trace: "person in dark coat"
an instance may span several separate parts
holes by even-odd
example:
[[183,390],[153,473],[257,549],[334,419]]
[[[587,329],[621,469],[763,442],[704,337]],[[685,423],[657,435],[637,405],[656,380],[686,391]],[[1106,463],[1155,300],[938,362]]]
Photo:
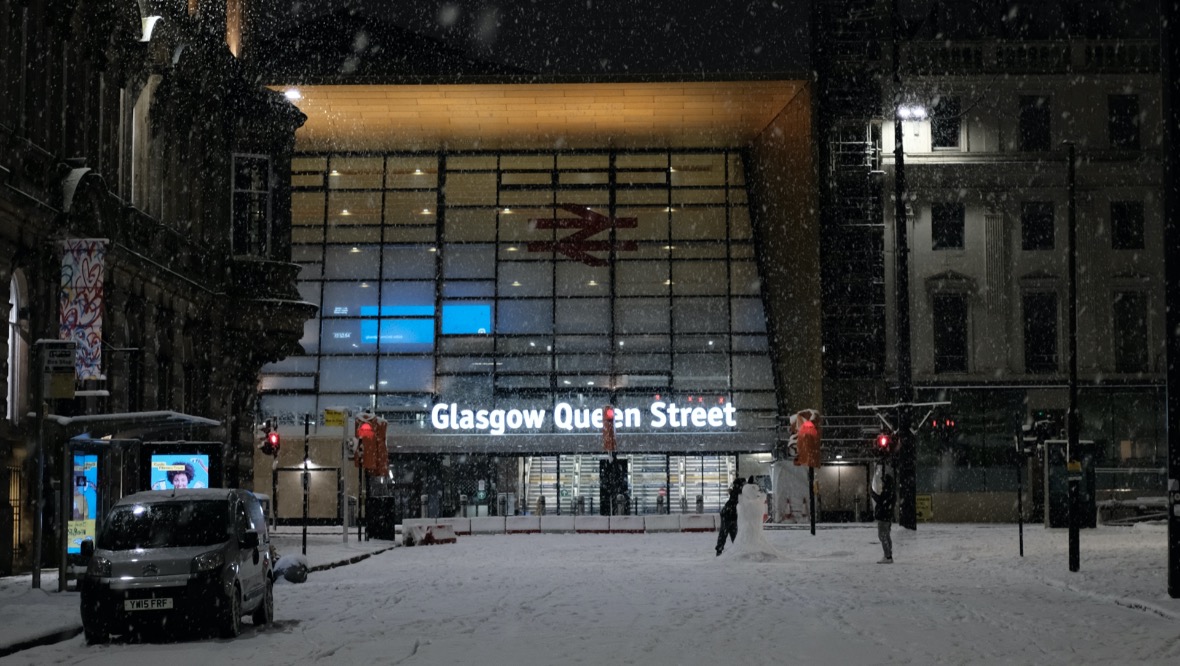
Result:
[[721,511],[721,520],[715,555],[721,556],[724,548],[727,535],[732,543],[736,537],[737,531],[737,506],[745,483],[744,479],[739,478],[734,480],[729,491],[729,497]]
[[892,469],[886,463],[879,463],[870,487],[870,495],[874,503],[874,517],[877,522],[879,539],[883,550],[883,558],[878,563],[893,563],[892,552],[891,527],[894,513],[896,490],[895,476]]

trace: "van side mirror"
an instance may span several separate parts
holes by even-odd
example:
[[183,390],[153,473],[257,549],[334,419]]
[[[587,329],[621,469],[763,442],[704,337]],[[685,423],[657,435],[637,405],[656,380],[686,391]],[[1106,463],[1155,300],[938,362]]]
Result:
[[94,541],[90,539],[86,539],[81,542],[80,547],[82,557],[87,559],[93,556],[95,549]]
[[260,542],[258,532],[253,530],[244,532],[240,541],[241,547],[247,549],[253,549],[258,547]]

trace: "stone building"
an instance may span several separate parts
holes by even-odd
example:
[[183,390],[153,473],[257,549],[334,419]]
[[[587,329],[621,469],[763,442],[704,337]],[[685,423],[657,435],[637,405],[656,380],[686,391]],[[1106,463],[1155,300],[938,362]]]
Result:
[[[245,15],[239,2],[24,2],[0,1],[0,312],[7,324],[0,332],[7,409],[0,426],[0,573],[29,569],[34,552],[44,549],[43,563],[59,562],[66,523],[74,551],[76,533],[119,496],[147,488],[169,455],[200,454],[204,483],[252,486],[253,412],[258,368],[295,350],[308,307],[298,302],[289,255],[289,156],[303,115],[282,97],[246,78],[238,58]],[[40,369],[53,343],[64,337],[78,341],[70,399]],[[46,497],[38,522],[38,488]],[[73,507],[65,489],[74,487]]]

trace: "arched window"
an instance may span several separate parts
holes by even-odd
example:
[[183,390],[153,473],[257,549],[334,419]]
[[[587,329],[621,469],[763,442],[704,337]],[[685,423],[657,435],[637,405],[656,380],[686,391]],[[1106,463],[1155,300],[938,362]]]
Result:
[[6,418],[13,423],[19,422],[27,409],[28,363],[28,345],[27,336],[22,327],[23,319],[21,311],[25,306],[25,296],[23,276],[18,270],[12,277],[9,290],[8,343],[7,365],[8,369],[7,384]]

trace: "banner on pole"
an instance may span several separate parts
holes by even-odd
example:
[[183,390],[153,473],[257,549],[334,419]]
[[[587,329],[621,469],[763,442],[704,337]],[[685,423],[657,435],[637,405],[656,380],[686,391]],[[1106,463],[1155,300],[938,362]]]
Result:
[[103,283],[106,240],[100,239],[71,239],[63,241],[63,248],[59,297],[59,339],[76,342],[75,372],[78,380],[101,379],[103,306],[104,300],[104,287]]

